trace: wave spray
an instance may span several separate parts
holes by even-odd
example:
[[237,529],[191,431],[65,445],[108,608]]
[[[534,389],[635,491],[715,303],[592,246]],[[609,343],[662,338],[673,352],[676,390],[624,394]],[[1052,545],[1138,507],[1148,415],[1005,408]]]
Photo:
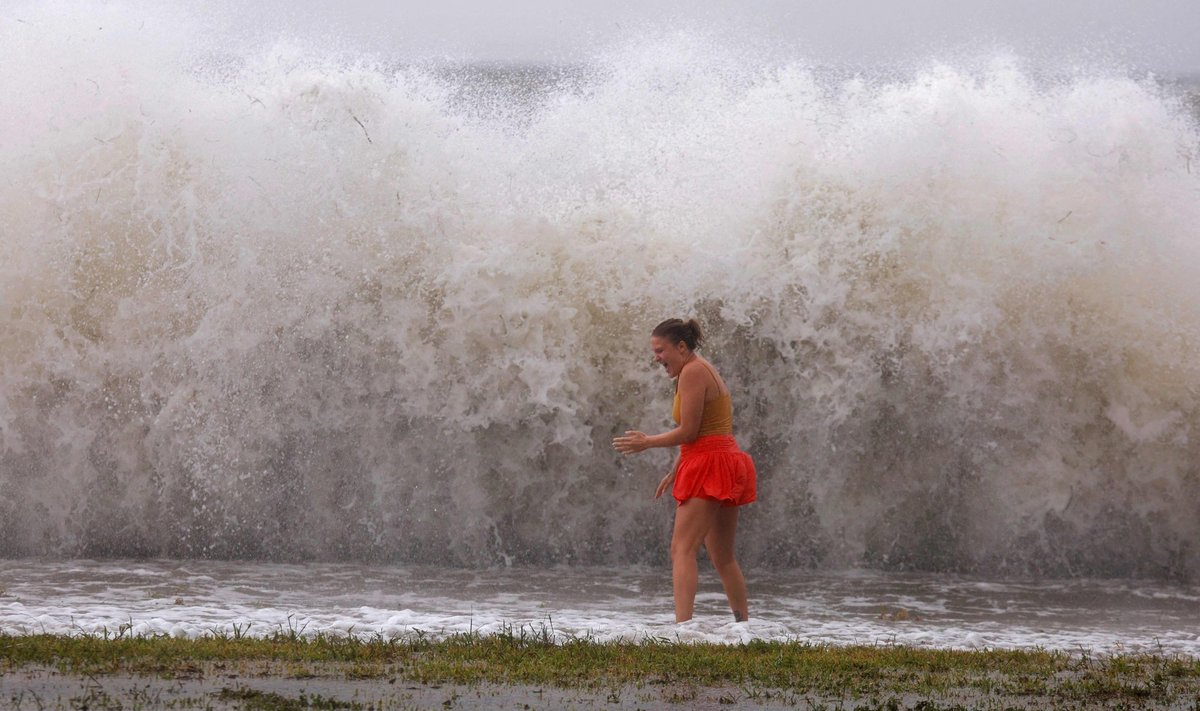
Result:
[[623,46],[579,68],[404,66],[293,49],[195,52],[170,32],[114,10],[103,30],[50,12],[0,32],[0,72],[6,91],[0,134],[0,554],[419,561],[462,565],[650,562],[665,559],[670,512],[649,499],[669,458],[621,459],[608,444],[617,431],[666,427],[672,385],[649,363],[648,329],[667,316],[698,316],[734,395],[736,434],[760,465],[760,500],[742,517],[741,558],[753,566],[867,566],[1011,574],[1192,576],[1200,570],[1200,226],[1200,133],[1182,98],[1152,81],[1081,69],[1048,80],[1005,56],[971,67],[934,63],[898,76],[840,74],[801,63],[757,63],[685,34]]

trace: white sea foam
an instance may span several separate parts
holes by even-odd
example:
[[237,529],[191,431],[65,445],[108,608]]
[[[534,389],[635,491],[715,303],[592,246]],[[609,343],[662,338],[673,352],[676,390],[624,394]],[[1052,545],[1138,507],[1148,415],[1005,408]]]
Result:
[[458,565],[657,562],[665,557],[669,511],[648,501],[666,454],[622,461],[607,445],[614,432],[664,427],[671,385],[648,364],[644,335],[661,317],[697,314],[710,330],[711,352],[733,390],[739,439],[759,461],[761,499],[742,520],[744,560],[760,566],[866,566],[1028,574],[1193,576],[1197,570],[1200,357],[1200,167],[1196,124],[1179,99],[1151,79],[1082,68],[1047,80],[1013,57],[932,63],[902,75],[834,76],[801,60],[761,62],[685,34],[622,46],[570,71],[398,66],[347,54],[332,58],[292,45],[221,47],[195,43],[189,18],[105,5],[102,24],[53,4],[0,26],[0,162],[0,555],[97,555],[452,562]]
[[0,634],[166,635],[191,638],[209,635],[353,635],[363,638],[441,638],[457,634],[512,634],[557,640],[644,641],[649,639],[734,644],[759,639],[835,644],[895,644],[943,648],[1032,648],[1095,653],[1136,652],[1200,655],[1195,587],[1146,582],[1088,580],[977,584],[974,580],[941,575],[776,572],[752,576],[752,618],[747,624],[730,621],[723,595],[710,576],[703,579],[694,621],[673,624],[668,571],[615,569],[496,570],[476,571],[346,565],[281,565],[154,561],[131,572],[109,562],[68,563],[0,561]]

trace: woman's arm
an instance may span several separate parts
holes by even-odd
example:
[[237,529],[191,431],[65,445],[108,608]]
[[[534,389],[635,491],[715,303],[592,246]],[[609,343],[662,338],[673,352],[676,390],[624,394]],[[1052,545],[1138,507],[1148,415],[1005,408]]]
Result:
[[632,454],[656,447],[671,447],[693,442],[698,436],[703,411],[706,380],[703,373],[697,368],[684,368],[679,377],[678,388],[681,403],[680,424],[667,432],[655,435],[647,435],[639,431],[627,431],[623,437],[618,437],[613,440],[614,447],[624,454]]

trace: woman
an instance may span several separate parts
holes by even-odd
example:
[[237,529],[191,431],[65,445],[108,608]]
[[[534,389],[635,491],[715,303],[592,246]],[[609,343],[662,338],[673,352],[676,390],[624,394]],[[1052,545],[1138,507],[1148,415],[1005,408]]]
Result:
[[732,435],[732,405],[729,390],[713,366],[695,352],[703,338],[699,324],[694,320],[668,319],[652,330],[650,342],[655,362],[663,365],[669,377],[677,379],[673,416],[677,426],[668,432],[650,436],[636,430],[614,439],[613,446],[627,456],[654,447],[681,447],[673,469],[660,481],[654,497],[658,498],[670,486],[677,505],[671,548],[676,623],[691,620],[698,583],[697,554],[702,542],[719,575],[736,622],[748,620],[747,586],[734,554],[738,507],[756,500],[756,474],[753,460],[739,449]]

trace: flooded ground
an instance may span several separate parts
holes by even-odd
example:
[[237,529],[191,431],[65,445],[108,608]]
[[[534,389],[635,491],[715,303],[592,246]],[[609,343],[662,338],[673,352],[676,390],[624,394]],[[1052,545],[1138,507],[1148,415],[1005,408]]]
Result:
[[200,561],[66,561],[0,560],[0,633],[17,634],[167,635],[193,638],[211,634],[269,635],[278,631],[391,637],[507,633],[551,634],[557,639],[587,638],[599,641],[648,639],[736,643],[752,639],[797,640],[834,644],[900,644],[931,648],[978,649],[1040,648],[1065,651],[1136,652],[1200,655],[1200,592],[1199,586],[1135,580],[993,581],[934,574],[893,574],[857,571],[835,573],[749,571],[752,619],[746,624],[733,623],[714,574],[703,571],[695,621],[673,625],[669,571],[655,569],[575,568],[474,570],[346,564],[295,565]]

